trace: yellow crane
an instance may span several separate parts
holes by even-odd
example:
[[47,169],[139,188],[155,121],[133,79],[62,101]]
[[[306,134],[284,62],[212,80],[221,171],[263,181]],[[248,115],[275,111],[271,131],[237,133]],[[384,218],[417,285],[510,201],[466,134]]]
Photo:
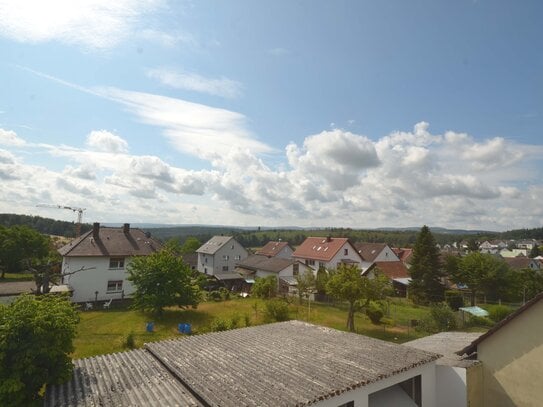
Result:
[[37,207],[45,207],[52,208],[65,209],[73,211],[73,212],[77,212],[77,222],[75,226],[76,237],[80,236],[83,211],[87,210],[85,208],[73,207],[61,205],[47,204],[38,204]]

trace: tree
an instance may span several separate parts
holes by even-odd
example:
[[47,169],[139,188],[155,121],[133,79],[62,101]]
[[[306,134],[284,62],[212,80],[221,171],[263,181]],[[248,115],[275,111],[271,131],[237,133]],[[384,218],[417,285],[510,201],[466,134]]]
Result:
[[318,294],[323,295],[326,293],[326,285],[328,281],[329,275],[325,267],[319,267],[318,272],[317,270],[316,280],[315,285],[316,283],[316,289],[318,293]]
[[443,275],[442,266],[440,262],[440,254],[433,236],[426,224],[421,229],[416,241],[413,251],[411,266],[409,270],[412,279],[409,285],[410,294],[414,301],[423,304],[434,303],[443,301],[444,297],[444,287],[441,281]]
[[45,258],[49,253],[49,248],[50,242],[49,238],[26,226],[14,226],[7,228],[0,226],[0,262],[1,274],[0,278],[4,278],[6,272],[16,273],[25,269],[33,262]]
[[166,306],[177,306],[181,308],[191,307],[196,308],[201,299],[201,290],[198,284],[194,279],[190,267],[179,257],[166,248],[147,256],[135,257],[128,267],[128,278],[134,285],[136,290],[133,296],[133,307],[145,311],[151,311],[160,315]]
[[60,383],[69,379],[72,371],[72,365],[70,354],[74,350],[73,343],[79,318],[78,314],[74,307],[66,297],[48,294],[38,297],[27,295],[20,296],[10,305],[0,305],[0,405],[7,406],[28,406],[40,404],[40,392],[44,385]]
[[184,242],[182,246],[181,247],[181,254],[186,254],[195,253],[196,251],[202,244],[196,237],[193,237],[189,236]]
[[310,294],[314,291],[315,287],[315,277],[312,270],[306,270],[303,274],[299,274],[295,277],[297,284],[297,290],[299,302],[301,305],[303,297],[309,300]]
[[530,252],[529,256],[530,258],[534,258],[541,255],[541,249],[538,245],[534,245]]
[[350,332],[355,332],[354,319],[357,303],[368,297],[368,278],[360,276],[360,271],[356,265],[351,265],[341,264],[333,275],[331,275],[326,286],[326,292],[331,296],[339,300],[348,302],[349,308],[348,307],[347,328]]
[[506,286],[505,282],[508,268],[506,263],[489,254],[485,254],[478,252],[472,252],[462,258],[456,271],[451,274],[451,280],[458,284],[466,284],[471,294],[471,306],[475,305],[477,295],[483,293],[498,295],[500,291]]
[[271,275],[266,277],[256,278],[255,282],[252,288],[252,292],[257,298],[268,299],[275,297],[277,294],[277,289],[278,283],[276,275]]

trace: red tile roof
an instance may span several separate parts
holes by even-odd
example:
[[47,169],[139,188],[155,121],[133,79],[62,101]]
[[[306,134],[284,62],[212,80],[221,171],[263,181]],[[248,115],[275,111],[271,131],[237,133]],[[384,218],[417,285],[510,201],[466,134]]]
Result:
[[403,262],[399,261],[393,262],[375,262],[370,269],[378,268],[380,272],[385,275],[390,279],[401,278],[409,278],[410,275],[406,267]]
[[413,249],[411,248],[391,248],[394,252],[402,262],[409,262],[410,258],[411,257],[413,253]]
[[271,257],[273,257],[286,247],[289,246],[288,242],[272,241],[271,241],[261,248],[261,249],[256,251],[256,254]]
[[295,251],[292,256],[297,258],[310,259],[327,262],[332,260],[333,258],[348,240],[347,238],[338,238],[316,237],[308,237]]

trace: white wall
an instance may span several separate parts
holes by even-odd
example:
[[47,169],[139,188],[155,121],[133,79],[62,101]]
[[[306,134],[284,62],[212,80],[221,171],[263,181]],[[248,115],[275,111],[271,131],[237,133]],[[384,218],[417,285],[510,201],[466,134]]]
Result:
[[436,401],[438,406],[443,407],[467,407],[466,368],[455,367],[444,365],[436,365]]
[[[332,259],[330,262],[326,263],[326,269],[337,269],[337,264],[341,262],[342,260],[347,259],[357,262],[357,265],[360,269],[362,260],[359,254],[354,247],[352,247],[349,243],[345,243]],[[347,255],[343,254],[345,249],[347,249],[348,253]],[[315,266],[315,269],[318,270],[318,262]]]
[[369,407],[369,395],[375,392],[395,385],[406,380],[416,376],[421,375],[421,379],[422,407],[433,407],[437,405],[436,398],[436,366],[434,362],[426,364],[378,381],[344,393],[334,397],[315,403],[314,407],[336,407],[342,404],[350,401],[354,401],[354,407]]
[[95,301],[95,292],[98,291],[98,295],[97,299],[101,301],[112,299],[119,299],[123,296],[121,292],[107,292],[107,282],[110,280],[123,280],[122,287],[125,297],[131,295],[135,290],[132,284],[127,279],[126,268],[130,261],[130,258],[125,258],[124,269],[109,269],[109,257],[63,257],[62,273],[72,272],[83,267],[87,270],[80,271],[72,275],[64,276],[63,283],[69,285],[73,290],[72,301],[77,302]]

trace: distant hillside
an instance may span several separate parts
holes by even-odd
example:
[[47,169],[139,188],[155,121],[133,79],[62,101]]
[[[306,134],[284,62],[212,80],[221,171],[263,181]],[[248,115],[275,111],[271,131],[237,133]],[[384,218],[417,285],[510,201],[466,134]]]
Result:
[[[13,214],[0,214],[0,225],[8,227],[19,225],[24,225],[36,230],[41,233],[45,234],[69,237],[75,237],[75,224],[72,222],[61,221],[48,218],[44,218],[39,216],[33,216]],[[91,230],[92,226],[88,224],[81,224],[81,233]]]

